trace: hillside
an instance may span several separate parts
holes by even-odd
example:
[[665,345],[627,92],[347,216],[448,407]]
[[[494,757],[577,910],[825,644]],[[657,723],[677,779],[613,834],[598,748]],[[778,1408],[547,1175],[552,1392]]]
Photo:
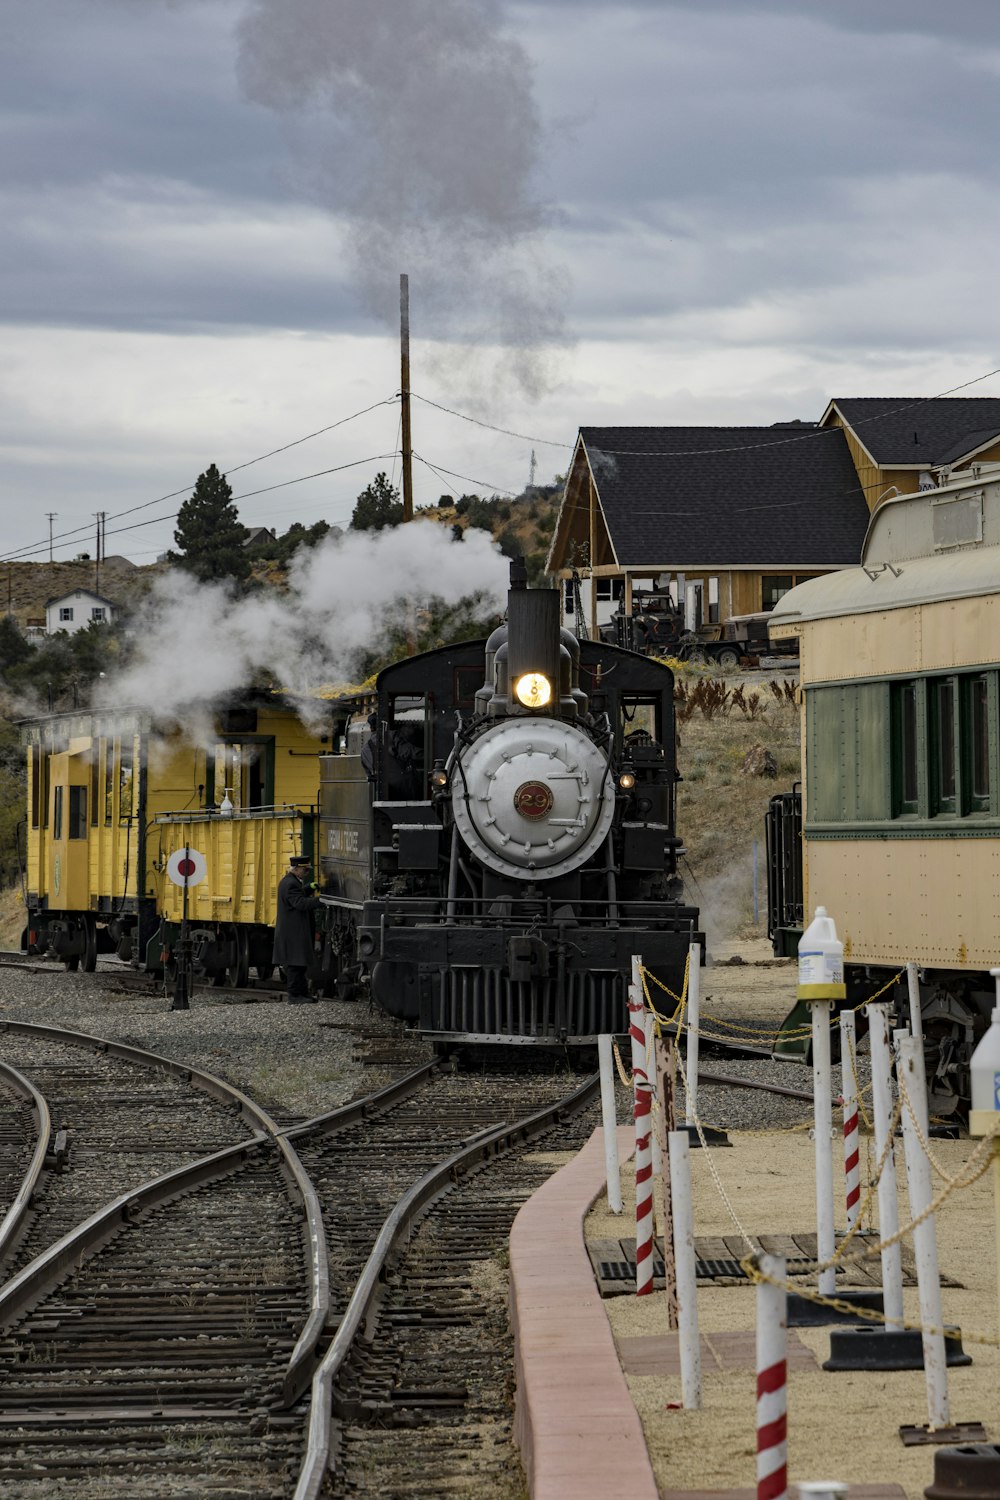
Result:
[[132,607],[163,567],[161,563],[142,568],[124,557],[114,556],[101,561],[98,577],[97,565],[91,560],[66,562],[7,562],[0,570],[0,610],[13,616],[22,627],[33,621],[44,621],[46,602],[81,588],[97,592],[120,606]]

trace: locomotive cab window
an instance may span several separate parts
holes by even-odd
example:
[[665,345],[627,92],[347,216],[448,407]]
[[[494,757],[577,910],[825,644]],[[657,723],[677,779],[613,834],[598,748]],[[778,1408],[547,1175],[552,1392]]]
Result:
[[400,800],[424,799],[426,795],[425,778],[427,739],[429,731],[428,699],[424,696],[399,694],[390,699],[390,715],[384,747],[386,788],[389,796]]
[[622,752],[625,756],[638,754],[648,759],[651,751],[661,754],[662,738],[662,701],[658,698],[623,696],[620,702],[620,719],[619,732]]

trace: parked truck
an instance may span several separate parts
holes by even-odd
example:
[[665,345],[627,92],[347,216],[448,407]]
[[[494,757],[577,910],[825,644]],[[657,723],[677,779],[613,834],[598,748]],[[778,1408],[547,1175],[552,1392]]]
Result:
[[634,602],[632,615],[618,612],[609,624],[601,627],[601,637],[607,641],[644,654],[672,657],[676,660],[717,665],[721,670],[732,671],[757,664],[761,657],[797,657],[798,645],[796,639],[771,640],[768,634],[769,612],[730,617],[718,623],[703,624],[694,630],[685,630],[683,612],[668,594],[639,596]]

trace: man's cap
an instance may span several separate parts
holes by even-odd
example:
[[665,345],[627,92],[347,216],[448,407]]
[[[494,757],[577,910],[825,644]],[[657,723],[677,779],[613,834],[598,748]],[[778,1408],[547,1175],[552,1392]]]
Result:
[[373,712],[368,717],[367,722],[370,728],[373,730],[378,726],[378,714]]
[[289,863],[290,867],[294,868],[311,866],[312,862],[311,858],[304,856],[296,856],[290,858]]

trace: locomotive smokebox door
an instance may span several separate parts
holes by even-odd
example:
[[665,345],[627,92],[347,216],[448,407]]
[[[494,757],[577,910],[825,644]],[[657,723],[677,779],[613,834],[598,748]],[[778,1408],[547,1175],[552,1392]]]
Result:
[[434,870],[438,867],[440,834],[439,826],[430,824],[398,824],[396,828],[398,839],[398,866],[401,871]]
[[534,979],[545,977],[548,973],[549,959],[548,947],[542,939],[530,936],[515,936],[508,941],[507,958],[510,980],[516,982],[529,982]]

